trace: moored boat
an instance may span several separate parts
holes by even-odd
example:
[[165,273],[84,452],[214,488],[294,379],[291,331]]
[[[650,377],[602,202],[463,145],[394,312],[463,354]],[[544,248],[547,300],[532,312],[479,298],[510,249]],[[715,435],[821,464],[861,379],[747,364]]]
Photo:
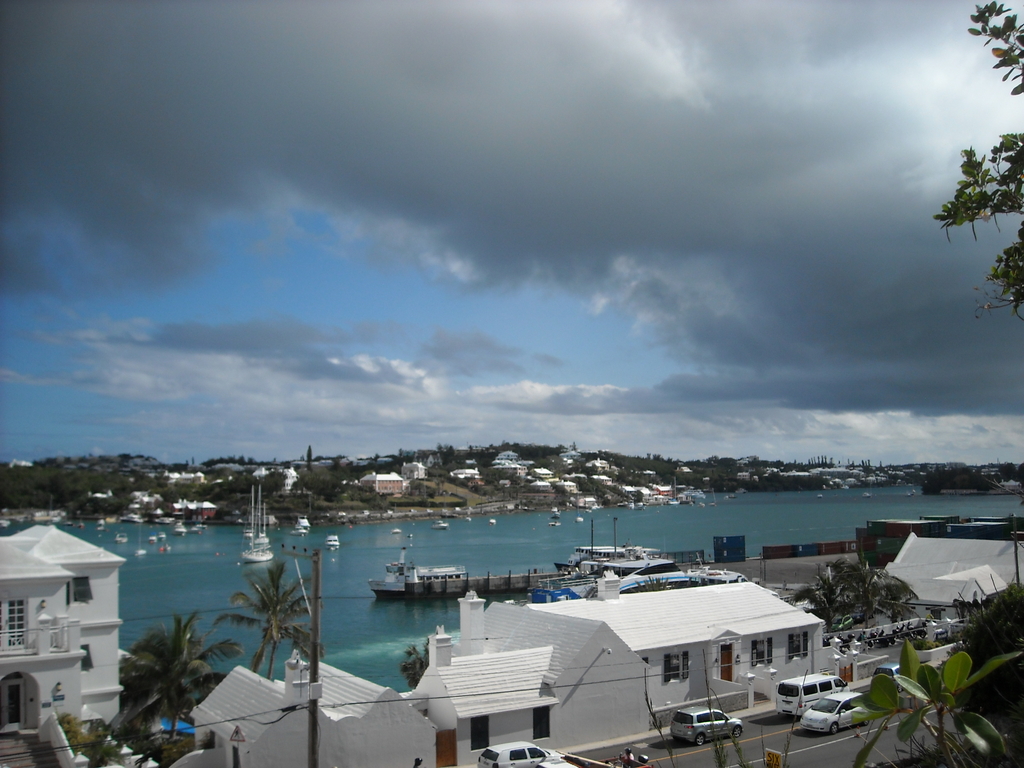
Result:
[[398,561],[387,564],[385,578],[381,580],[369,579],[369,586],[377,598],[413,598],[461,596],[467,592],[468,576],[465,567],[456,565],[436,566],[416,566],[412,561],[406,562],[406,548],[403,547]]
[[248,545],[241,554],[241,558],[244,563],[265,563],[273,560],[273,554],[270,548],[269,539],[266,534],[266,510],[262,500],[262,490],[261,485],[258,494],[255,488],[251,488],[250,517],[247,529],[251,534],[247,540],[243,532],[243,541]]
[[336,550],[340,548],[340,542],[338,536],[335,534],[328,534],[325,540],[325,548],[329,550]]
[[449,527],[449,523],[443,520],[436,520],[431,526],[432,529],[439,530],[447,530]]

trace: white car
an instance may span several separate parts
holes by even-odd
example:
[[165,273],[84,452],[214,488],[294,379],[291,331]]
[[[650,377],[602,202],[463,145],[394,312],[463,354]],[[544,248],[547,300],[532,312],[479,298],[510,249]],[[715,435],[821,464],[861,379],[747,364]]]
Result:
[[485,749],[478,758],[478,768],[535,768],[542,765],[547,766],[561,766],[566,765],[559,753],[541,748],[529,742],[512,742],[492,746]]
[[855,700],[863,694],[856,692],[842,692],[833,694],[821,699],[805,710],[800,720],[801,727],[808,730],[835,734],[842,728],[850,727],[853,723],[852,718],[855,707]]

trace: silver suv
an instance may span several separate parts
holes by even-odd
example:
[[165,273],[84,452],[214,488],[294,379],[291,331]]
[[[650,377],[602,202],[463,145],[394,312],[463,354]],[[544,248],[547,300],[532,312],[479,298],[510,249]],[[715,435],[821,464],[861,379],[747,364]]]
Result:
[[708,738],[718,738],[739,737],[742,733],[743,725],[741,720],[730,717],[720,710],[710,709],[706,707],[691,707],[685,709],[677,710],[673,716],[670,729],[671,734],[675,739],[689,741],[697,745],[703,745]]

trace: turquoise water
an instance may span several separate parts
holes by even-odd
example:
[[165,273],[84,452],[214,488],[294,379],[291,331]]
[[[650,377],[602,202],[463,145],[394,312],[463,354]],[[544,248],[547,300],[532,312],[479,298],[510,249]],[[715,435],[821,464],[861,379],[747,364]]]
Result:
[[[409,557],[424,565],[463,564],[472,576],[552,569],[554,560],[564,558],[576,545],[589,544],[592,519],[596,544],[612,544],[615,530],[618,544],[630,543],[672,551],[703,549],[711,556],[713,536],[746,535],[747,555],[758,555],[763,544],[800,544],[854,538],[854,530],[870,519],[915,519],[924,514],[955,514],[963,517],[1008,515],[1022,510],[1016,497],[907,497],[907,488],[878,489],[870,499],[857,490],[817,493],[744,494],[729,500],[718,497],[716,507],[649,507],[642,510],[600,509],[584,514],[585,523],[576,524],[572,513],[563,513],[560,527],[548,527],[548,512],[496,516],[496,525],[488,526],[486,516],[451,520],[449,531],[432,530],[429,521],[315,528],[307,538],[295,538],[284,532],[271,532],[273,549],[321,546],[327,533],[338,533],[342,548],[323,554],[323,635],[328,663],[375,682],[402,690],[407,689],[398,669],[406,645],[421,643],[439,625],[458,630],[458,604],[454,601],[375,601],[366,580],[382,576],[384,563],[397,559],[401,546],[409,546]],[[112,525],[103,533],[90,524],[84,529],[65,529],[127,558],[120,574],[121,648],[126,648],[151,624],[167,620],[172,614],[202,611],[208,626],[220,611],[230,610],[229,595],[245,586],[242,573],[261,566],[239,564],[242,537],[240,527],[211,526],[203,535],[171,536],[168,526],[143,526],[143,545],[150,553],[136,559],[136,525]],[[214,636],[235,638],[252,651],[255,636],[222,624]],[[162,554],[145,537],[160,530],[167,532],[171,551]],[[116,545],[113,536],[121,529],[129,533],[129,544]],[[309,574],[308,561],[298,560],[304,574]],[[389,532],[397,525],[403,531],[401,535]],[[288,650],[282,650],[278,659],[279,666]]]

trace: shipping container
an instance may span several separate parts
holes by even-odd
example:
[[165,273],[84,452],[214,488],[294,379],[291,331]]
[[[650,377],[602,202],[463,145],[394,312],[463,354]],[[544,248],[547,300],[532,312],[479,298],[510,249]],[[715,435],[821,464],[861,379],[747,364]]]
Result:
[[762,558],[766,560],[771,559],[776,559],[789,558],[794,556],[794,547],[790,544],[785,545],[766,545],[762,547]]
[[819,552],[817,544],[804,544],[802,545],[794,545],[794,555],[797,557],[818,556]]
[[957,515],[922,515],[919,519],[926,521],[931,521],[938,522],[942,524],[955,524],[960,522],[960,517]]
[[746,559],[744,550],[730,550],[716,549],[714,553],[715,556],[714,563],[721,563],[744,562]]
[[847,551],[847,542],[841,541],[833,541],[829,542],[818,542],[818,555],[834,555],[841,554]]
[[866,552],[872,552],[876,551],[878,536],[866,535],[868,536],[859,537],[858,541],[859,541],[861,551]]
[[878,536],[882,536],[886,535],[886,526],[889,521],[885,520],[869,520],[867,523],[868,534]]
[[900,550],[905,542],[905,538],[895,537],[886,537],[877,539],[876,551],[880,553],[886,553],[897,554]]
[[733,549],[745,547],[745,535],[736,535],[732,536],[717,536],[713,537],[713,544],[714,548]]
[[894,561],[897,555],[890,553],[878,553],[876,562],[874,567],[882,568],[886,565]]

